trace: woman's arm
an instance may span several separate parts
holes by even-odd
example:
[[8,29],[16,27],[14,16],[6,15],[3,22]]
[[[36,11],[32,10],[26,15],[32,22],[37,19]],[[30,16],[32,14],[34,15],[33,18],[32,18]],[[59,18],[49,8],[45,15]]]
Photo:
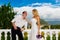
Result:
[[40,31],[40,17],[38,15],[37,19],[38,31],[39,33]]
[[40,31],[40,17],[37,17],[37,20],[38,28]]

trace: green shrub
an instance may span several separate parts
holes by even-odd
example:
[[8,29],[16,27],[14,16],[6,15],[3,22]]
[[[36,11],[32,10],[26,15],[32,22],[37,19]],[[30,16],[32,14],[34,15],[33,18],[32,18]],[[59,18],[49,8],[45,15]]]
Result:
[[2,37],[1,35],[1,40],[5,40],[5,33],[3,32],[1,33]]
[[60,31],[58,34],[58,40],[60,40]]
[[52,40],[56,40],[56,35],[54,33],[52,36]]
[[47,37],[47,40],[50,40],[50,35],[47,35],[46,39]]
[[10,40],[10,32],[8,32],[7,35],[7,40]]
[[24,34],[24,40],[28,40],[28,33],[26,31]]
[[60,25],[51,25],[51,29],[60,29]]

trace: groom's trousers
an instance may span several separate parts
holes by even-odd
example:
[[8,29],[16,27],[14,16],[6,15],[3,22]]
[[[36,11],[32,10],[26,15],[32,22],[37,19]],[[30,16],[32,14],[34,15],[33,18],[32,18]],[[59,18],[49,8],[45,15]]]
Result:
[[18,26],[16,31],[12,26],[11,32],[12,40],[16,40],[16,33],[18,35],[18,39],[21,40],[23,40],[23,35],[20,28]]

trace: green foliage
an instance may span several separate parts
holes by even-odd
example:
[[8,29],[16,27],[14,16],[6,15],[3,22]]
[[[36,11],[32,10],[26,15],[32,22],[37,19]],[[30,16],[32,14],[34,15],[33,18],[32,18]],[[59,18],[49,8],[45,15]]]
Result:
[[9,28],[11,28],[12,27],[11,22],[11,21],[14,17],[15,13],[13,12],[13,8],[11,6],[9,2],[8,5],[5,5],[5,4],[0,7],[0,28],[4,29]]
[[7,40],[10,40],[10,33],[8,31],[7,36]]
[[28,40],[28,37],[24,37],[24,40]]
[[28,40],[28,33],[26,31],[24,34],[24,40]]
[[1,33],[2,37],[1,35],[1,40],[5,40],[5,33],[3,32]]
[[58,40],[60,40],[60,31],[58,34]]
[[[50,25],[50,29],[60,29],[60,25]],[[46,26],[42,27],[42,29],[49,29],[49,25],[44,25]]]
[[51,25],[51,29],[60,29],[60,25]]
[[49,35],[46,37],[48,39],[46,40],[50,40],[50,35]]
[[50,26],[46,25],[45,26],[40,29],[49,29],[49,27]]
[[54,33],[52,36],[52,40],[56,40],[56,35]]

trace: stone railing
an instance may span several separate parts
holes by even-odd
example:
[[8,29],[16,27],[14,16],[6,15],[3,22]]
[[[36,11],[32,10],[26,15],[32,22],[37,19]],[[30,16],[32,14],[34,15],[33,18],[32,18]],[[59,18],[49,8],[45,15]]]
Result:
[[[50,40],[52,40],[52,34],[56,34],[56,40],[58,40],[58,34],[60,31],[60,30],[56,29],[42,29],[39,31],[44,32],[44,40],[46,40],[47,35],[50,35]],[[11,29],[0,29],[0,40],[1,40],[1,33],[4,32],[5,34],[5,40],[7,40],[7,33],[10,32],[10,38],[11,36]],[[28,40],[29,40],[30,31],[32,30],[28,29],[26,30],[24,30],[23,33],[26,32],[28,33]],[[11,38],[9,39],[11,40]],[[16,39],[18,40],[18,38]],[[16,37],[17,37],[17,36],[16,35]]]

